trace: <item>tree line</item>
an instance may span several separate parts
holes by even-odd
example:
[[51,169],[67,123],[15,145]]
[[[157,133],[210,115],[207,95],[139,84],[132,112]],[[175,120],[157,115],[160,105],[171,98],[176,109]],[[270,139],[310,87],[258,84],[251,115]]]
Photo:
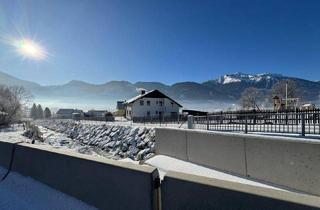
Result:
[[38,105],[34,103],[30,111],[30,117],[33,119],[47,119],[52,117],[51,110],[47,107],[43,110],[42,106],[39,103]]

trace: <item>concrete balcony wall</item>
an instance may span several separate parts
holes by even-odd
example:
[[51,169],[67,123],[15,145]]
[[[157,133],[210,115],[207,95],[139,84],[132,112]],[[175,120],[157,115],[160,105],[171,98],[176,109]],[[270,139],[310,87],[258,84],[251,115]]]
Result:
[[151,210],[158,209],[158,189],[156,189],[156,180],[158,177],[158,172],[155,168],[147,166],[143,166],[96,157],[89,156],[76,153],[64,152],[45,145],[34,145],[23,143],[14,145],[0,142],[0,162],[1,166],[8,167],[8,161],[10,164],[12,147],[15,146],[11,170],[25,176],[30,177],[59,191],[74,197],[100,209],[149,209]]
[[271,184],[304,192],[316,195],[320,195],[320,141],[316,140],[269,136],[247,135],[241,134],[193,130],[180,129],[158,128],[156,131],[156,154],[161,154],[179,158],[188,161],[212,168],[246,177],[250,179],[257,180]]
[[190,210],[200,209],[203,210],[215,209],[232,210],[236,209],[241,210],[293,210],[314,210],[320,208],[320,201],[319,197],[297,193],[260,187],[214,179],[174,172],[169,172],[165,177],[162,183],[161,188],[162,205],[163,209]]
[[1,166],[4,170],[0,171],[0,180],[4,177],[7,172],[5,170],[9,170],[10,166],[11,158],[12,158],[12,154],[14,146],[12,143],[4,142],[0,141],[0,168]]

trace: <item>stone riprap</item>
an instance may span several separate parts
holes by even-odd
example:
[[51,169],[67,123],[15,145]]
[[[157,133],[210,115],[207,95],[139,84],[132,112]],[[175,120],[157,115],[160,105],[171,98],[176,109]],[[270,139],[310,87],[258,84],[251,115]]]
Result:
[[42,121],[37,121],[36,124],[57,132],[65,134],[70,138],[82,144],[97,148],[112,154],[116,158],[129,158],[138,161],[147,159],[154,155],[155,141],[155,128],[124,126],[100,123],[98,124],[90,124],[68,120],[44,120]]

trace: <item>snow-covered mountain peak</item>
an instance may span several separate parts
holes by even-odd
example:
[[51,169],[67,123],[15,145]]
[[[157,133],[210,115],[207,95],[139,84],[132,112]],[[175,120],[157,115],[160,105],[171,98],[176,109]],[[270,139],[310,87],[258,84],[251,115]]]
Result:
[[222,76],[216,81],[221,84],[237,83],[244,82],[248,82],[255,83],[259,82],[263,80],[270,80],[277,77],[278,78],[283,76],[279,74],[266,73],[256,74],[248,74],[240,72],[237,72],[233,74],[227,74],[223,76]]

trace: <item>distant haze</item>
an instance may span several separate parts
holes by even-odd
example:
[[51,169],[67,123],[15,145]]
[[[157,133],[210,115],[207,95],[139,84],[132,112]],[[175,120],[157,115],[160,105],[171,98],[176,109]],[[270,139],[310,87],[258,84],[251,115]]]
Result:
[[[74,80],[62,85],[46,86],[42,86],[33,82],[19,79],[13,76],[0,72],[0,84],[6,85],[23,86],[33,94],[35,102],[40,103],[44,106],[48,106],[54,109],[63,108],[100,109],[115,110],[117,101],[128,99],[137,95],[140,88],[148,90],[157,89],[176,100],[184,106],[184,108],[191,109],[214,111],[230,109],[237,109],[240,98],[243,90],[249,87],[255,87],[267,93],[278,81],[291,79],[295,81],[298,87],[303,94],[302,102],[308,102],[319,103],[320,89],[320,83],[297,78],[289,77],[278,74],[264,73],[255,75],[238,72],[238,73],[223,75],[213,80],[208,80],[202,83],[190,82],[181,82],[168,85],[158,82],[143,82],[131,83],[127,81],[110,81],[103,84],[92,84],[82,81]],[[267,94],[265,99],[271,101]],[[266,103],[265,106],[271,107],[271,104]]]

